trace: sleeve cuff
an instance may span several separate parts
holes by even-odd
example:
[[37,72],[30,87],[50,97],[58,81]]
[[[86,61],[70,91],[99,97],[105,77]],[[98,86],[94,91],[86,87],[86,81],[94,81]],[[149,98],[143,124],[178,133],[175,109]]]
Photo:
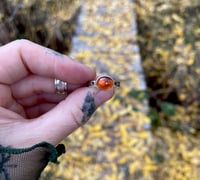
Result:
[[57,157],[61,155],[61,154],[65,152],[65,148],[63,144],[59,144],[56,148],[52,145],[46,142],[42,142],[28,148],[17,149],[9,147],[6,147],[0,146],[0,179],[4,180],[18,180],[16,179],[25,180],[34,180],[38,179],[43,169],[45,168],[49,161],[51,162],[58,163]]

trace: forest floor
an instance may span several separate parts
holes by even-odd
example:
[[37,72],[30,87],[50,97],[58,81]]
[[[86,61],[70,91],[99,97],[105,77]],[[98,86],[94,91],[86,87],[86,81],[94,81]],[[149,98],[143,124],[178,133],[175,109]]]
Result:
[[[53,179],[109,179],[117,180],[123,179],[127,180],[138,179],[192,179],[197,180],[199,176],[200,154],[200,146],[198,128],[195,129],[193,122],[198,117],[199,109],[199,104],[196,100],[191,104],[187,105],[186,101],[191,91],[195,94],[196,85],[192,89],[182,88],[184,91],[177,92],[179,96],[179,103],[170,100],[174,100],[174,91],[171,92],[167,86],[160,83],[166,82],[166,74],[173,90],[181,89],[176,86],[183,79],[178,79],[179,70],[174,77],[169,76],[173,68],[173,63],[182,67],[186,66],[186,70],[184,77],[190,77],[195,78],[194,74],[187,71],[198,71],[199,65],[199,60],[194,58],[193,54],[198,53],[188,45],[183,40],[187,34],[180,34],[185,27],[179,26],[185,17],[186,12],[180,9],[197,9],[189,4],[179,4],[179,9],[177,9],[177,3],[169,1],[168,4],[161,0],[157,3],[152,2],[146,3],[142,1],[137,1],[133,2],[125,0],[115,2],[103,1],[105,2],[87,0],[83,5],[82,18],[76,33],[77,36],[72,44],[72,50],[71,55],[82,62],[96,68],[98,72],[110,74],[117,78],[121,81],[121,88],[116,90],[116,96],[100,109],[96,113],[88,124],[67,138],[65,142],[67,149],[66,155],[61,158],[59,168],[55,167],[49,167],[51,174],[53,169]],[[139,58],[142,57],[148,87],[145,90],[145,85],[141,85],[141,70],[140,72],[134,68],[138,63]],[[134,12],[136,13],[138,26],[138,35],[136,27]],[[161,86],[157,90],[154,85],[154,80]],[[149,112],[147,114],[147,98],[150,102]],[[166,11],[166,16],[157,12],[162,12],[162,8]],[[162,24],[162,20],[166,21],[168,28]],[[170,49],[173,45],[175,43],[174,50]],[[187,14],[188,20],[192,14]],[[150,131],[150,122],[153,128]],[[177,25],[172,21],[178,21]],[[138,41],[141,50],[138,49]],[[160,94],[154,98],[154,94]],[[172,52],[173,56],[168,56]],[[155,74],[157,79],[153,79]],[[173,11],[171,15],[167,14]]]
[[[146,1],[142,0],[97,1],[87,0],[63,0],[57,1],[51,0],[45,1],[37,0],[29,1],[17,0],[13,1],[3,0],[0,3],[0,44],[2,45],[14,39],[25,38],[74,57],[80,62],[97,69],[97,72],[109,74],[121,82],[121,87],[115,90],[115,96],[95,113],[89,122],[63,141],[66,147],[66,154],[59,158],[60,164],[50,164],[41,176],[41,180],[136,180],[169,180],[192,180],[198,180],[200,176],[200,80],[200,38],[200,3],[196,0],[187,0],[183,1],[173,0],[150,0]],[[141,59],[143,70],[140,65]]]

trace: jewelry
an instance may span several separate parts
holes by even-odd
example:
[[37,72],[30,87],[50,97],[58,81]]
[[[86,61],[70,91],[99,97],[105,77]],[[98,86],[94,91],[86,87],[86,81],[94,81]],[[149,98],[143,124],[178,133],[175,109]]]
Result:
[[96,80],[91,81],[89,84],[89,86],[93,86],[102,90],[106,90],[110,89],[114,87],[120,87],[120,82],[118,81],[116,81],[111,77],[107,75],[101,75],[100,77],[99,75],[96,79]]
[[62,81],[57,79],[54,79],[55,93],[58,94],[66,94],[67,90],[67,82]]

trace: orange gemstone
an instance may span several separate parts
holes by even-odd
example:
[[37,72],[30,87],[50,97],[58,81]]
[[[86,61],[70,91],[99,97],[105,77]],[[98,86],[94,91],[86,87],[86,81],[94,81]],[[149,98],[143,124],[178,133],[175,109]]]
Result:
[[114,82],[112,78],[105,76],[98,78],[96,82],[97,87],[100,89],[106,90],[112,88],[114,84]]

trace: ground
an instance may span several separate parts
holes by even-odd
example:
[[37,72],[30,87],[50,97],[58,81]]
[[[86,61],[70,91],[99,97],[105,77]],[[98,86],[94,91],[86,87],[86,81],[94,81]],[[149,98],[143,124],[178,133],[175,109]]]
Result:
[[[4,44],[18,38],[26,38],[44,45],[66,54],[72,55],[81,62],[93,67],[97,67],[97,70],[112,74],[122,82],[121,88],[117,89],[114,98],[96,112],[89,123],[68,137],[63,142],[66,146],[67,153],[59,159],[60,165],[49,165],[40,178],[44,180],[65,179],[95,179],[127,179],[189,179],[198,180],[200,175],[200,144],[199,139],[200,119],[199,88],[200,62],[199,58],[200,42],[199,38],[200,32],[199,19],[200,3],[196,0],[187,0],[183,1],[173,0],[150,0],[146,1],[142,0],[129,1],[124,0],[116,1],[96,1],[91,4],[90,0],[85,1],[84,8],[94,15],[85,20],[83,28],[87,29],[88,33],[96,34],[92,36],[79,32],[79,40],[85,43],[82,50],[75,50],[71,51],[77,23],[77,19],[80,12],[81,1],[63,0],[58,2],[51,0],[47,1],[33,0],[35,1],[4,0],[0,1],[0,30],[1,34],[0,43]],[[139,56],[142,60],[147,84],[147,90],[140,89],[139,79],[134,70],[134,62]],[[137,18],[138,33],[133,36],[129,36],[130,25],[134,11]],[[104,18],[104,22],[101,27],[98,23],[102,21],[100,13],[106,8],[110,10]],[[123,2],[123,7],[128,6],[127,10],[118,11],[114,10]],[[130,51],[137,48],[135,44],[139,45],[140,53]],[[87,49],[86,46],[93,46],[98,49]],[[121,36],[115,36],[121,29]],[[96,8],[103,2],[102,8]],[[148,101],[149,109],[145,109]],[[110,13],[117,13],[110,17]]]

